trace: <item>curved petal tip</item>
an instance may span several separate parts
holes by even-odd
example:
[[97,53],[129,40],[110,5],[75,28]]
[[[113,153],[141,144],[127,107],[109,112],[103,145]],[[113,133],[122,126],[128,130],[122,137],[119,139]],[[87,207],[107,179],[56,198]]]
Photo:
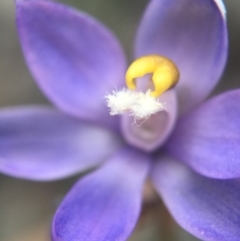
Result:
[[173,133],[173,134],[166,144],[166,147],[170,155],[180,160],[189,165],[198,172],[209,177],[222,179],[231,178],[236,178],[240,177],[240,106],[240,90],[233,90],[215,97],[206,102],[193,111],[179,120]]
[[219,0],[156,0],[152,0],[149,5],[145,13],[139,28],[136,41],[136,56],[138,57],[143,55],[154,54],[164,55],[172,60],[176,65],[180,72],[180,77],[179,82],[176,86],[179,102],[179,110],[180,114],[184,114],[202,101],[208,95],[218,82],[224,69],[227,57],[228,49],[228,35],[225,14],[225,8],[223,2]]
[[222,14],[225,19],[226,17],[226,8],[222,0],[214,0]]
[[220,180],[207,178],[196,173],[178,161],[163,155],[156,163],[152,176],[154,184],[157,190],[174,218],[182,227],[195,236],[204,241],[239,241],[240,233],[240,229],[239,225],[240,219],[240,180],[238,179]]
[[5,109],[0,111],[0,172],[14,177],[42,181],[47,181],[59,179],[81,172],[98,165],[105,160],[121,147],[121,143],[117,135],[106,130],[90,124],[79,121],[50,108],[38,107],[20,107]]
[[58,209],[53,221],[52,236],[54,241],[71,241],[75,240],[82,241],[101,241],[112,240],[125,241],[133,229],[137,221],[141,208],[142,188],[149,169],[149,157],[143,153],[132,150],[124,150],[117,154],[108,162],[98,170],[82,179],[76,184],[66,197]]
[[92,17],[82,12],[73,9],[62,4],[50,1],[40,0],[19,0],[17,3],[17,26],[20,40],[25,58],[29,68],[37,83],[46,95],[54,104],[67,113],[82,119],[93,121],[108,126],[117,128],[118,123],[118,119],[110,116],[104,99],[105,94],[113,89],[122,87],[124,83],[124,73],[126,68],[125,57],[120,45],[115,36],[102,24]]

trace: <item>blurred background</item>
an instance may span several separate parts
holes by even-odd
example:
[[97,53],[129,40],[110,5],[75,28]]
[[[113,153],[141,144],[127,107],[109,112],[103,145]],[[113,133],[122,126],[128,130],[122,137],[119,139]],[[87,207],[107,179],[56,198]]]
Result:
[[[0,174],[0,241],[49,241],[50,223],[55,210],[64,195],[68,191],[75,181],[76,177],[61,181],[46,183],[42,183],[30,182],[11,178]],[[15,27],[15,9],[13,0],[0,0],[0,106],[7,106],[24,104],[43,103],[49,104],[48,102],[38,89],[29,73],[20,50]],[[66,3],[89,13],[100,20],[113,30],[122,43],[129,57],[132,53],[131,49],[137,26],[148,0],[61,0]],[[159,199],[154,201],[146,204],[144,208],[139,222],[134,233],[129,240],[133,241],[194,241],[198,240],[185,232],[173,221]],[[218,87],[215,89],[214,94],[226,90],[240,87],[240,17],[239,13],[240,5],[240,1],[236,0],[225,0],[228,13],[228,21],[230,41],[230,49],[228,63],[224,74]]]

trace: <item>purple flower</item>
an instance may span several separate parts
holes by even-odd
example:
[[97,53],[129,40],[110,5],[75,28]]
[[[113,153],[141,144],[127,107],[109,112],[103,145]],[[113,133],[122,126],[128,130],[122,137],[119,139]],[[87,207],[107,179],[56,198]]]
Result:
[[99,241],[126,240],[136,224],[141,207],[142,188],[147,177],[151,179],[153,184],[176,221],[184,228],[198,238],[209,241],[238,241],[240,236],[240,179],[240,123],[240,90],[229,91],[200,104],[208,95],[220,78],[225,64],[227,52],[227,34],[225,12],[222,0],[151,0],[138,29],[135,43],[134,58],[145,55],[158,54],[166,56],[175,62],[180,72],[180,79],[175,89],[166,92],[159,98],[167,104],[167,111],[162,111],[151,117],[140,126],[132,125],[132,120],[129,116],[117,117],[110,116],[104,98],[105,94],[113,90],[124,86],[124,75],[126,71],[126,61],[121,47],[113,35],[104,26],[88,15],[57,3],[41,0],[16,0],[18,30],[23,51],[28,65],[39,86],[49,98],[61,111],[46,107],[21,107],[2,110],[0,114],[0,172],[16,177],[42,181],[60,179],[99,166],[96,170],[79,180],[65,198],[57,211],[53,221],[52,236],[54,241],[74,241],[78,240]]

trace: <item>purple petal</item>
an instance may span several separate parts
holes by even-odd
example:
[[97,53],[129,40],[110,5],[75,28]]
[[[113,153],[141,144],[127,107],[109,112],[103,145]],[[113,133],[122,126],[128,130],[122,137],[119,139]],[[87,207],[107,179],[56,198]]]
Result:
[[110,161],[97,171],[80,180],[73,188],[67,196],[59,208],[54,218],[53,225],[53,241],[71,241],[75,240],[82,241],[100,241],[115,240],[122,241],[126,240],[136,224],[140,212],[141,204],[142,190],[144,182],[148,173],[149,165],[149,158],[146,154],[130,149],[125,149],[115,155]]
[[185,229],[202,240],[209,241],[239,241],[240,233],[240,201],[240,179],[223,180],[211,179],[195,173],[179,162],[177,162],[167,157],[162,157],[157,162],[152,175],[153,181],[156,188],[171,213],[177,222]]
[[113,35],[101,24],[91,17],[84,13],[79,12],[60,4],[48,1],[40,0],[33,0],[29,1],[17,0],[17,24],[21,43],[27,63],[31,71],[37,82],[47,96],[61,109],[70,114],[81,118],[98,122],[105,125],[116,126],[118,119],[110,116],[107,109],[104,98],[106,93],[124,84],[125,58],[119,44]]
[[222,179],[240,177],[240,94],[240,90],[234,90],[236,91],[227,92],[212,99],[203,104],[197,109],[190,113],[179,121],[173,134],[167,144],[167,149],[170,155],[190,165],[193,169],[202,174],[210,177]]
[[228,41],[227,38],[227,31],[224,7],[222,1],[204,0],[151,0],[138,31],[136,42],[136,56],[151,54],[158,54],[166,56],[174,61],[180,70],[180,80],[176,87],[178,92],[180,105],[180,112],[185,112],[192,108],[204,99],[217,83],[222,73],[226,61]]
[[84,123],[69,117],[49,108],[37,107],[21,107],[17,108],[1,110],[0,115],[0,172],[16,177],[35,180],[52,180],[62,178],[93,167],[104,161],[120,147],[120,142],[117,136],[109,131],[90,124]]

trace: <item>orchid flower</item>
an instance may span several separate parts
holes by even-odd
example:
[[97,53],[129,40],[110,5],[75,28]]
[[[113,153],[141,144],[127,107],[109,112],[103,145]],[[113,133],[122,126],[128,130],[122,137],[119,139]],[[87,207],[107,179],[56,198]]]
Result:
[[[44,0],[16,0],[17,26],[20,41],[27,64],[38,85],[57,108],[38,106],[7,108],[0,111],[0,172],[14,177],[42,181],[56,180],[92,169],[92,171],[77,182],[63,200],[54,217],[52,227],[52,240],[57,241],[99,241],[126,240],[133,230],[141,211],[142,191],[145,182],[148,177],[176,222],[189,232],[202,240],[211,241],[238,241],[240,236],[240,90],[229,91],[203,102],[218,82],[225,65],[228,48],[225,8],[222,0],[150,0],[138,29],[134,46],[134,62],[144,57],[143,65],[151,69],[148,61],[152,61],[153,56],[170,60],[179,72],[178,80],[175,86],[171,83],[155,100],[159,103],[165,104],[165,108],[159,109],[140,123],[134,123],[134,117],[125,111],[121,115],[111,116],[105,98],[114,91],[119,94],[125,87],[125,75],[127,71],[127,63],[121,46],[113,34],[102,24],[87,14],[58,3]],[[134,104],[148,89],[150,75],[146,75],[131,82],[138,89],[130,93],[137,93]],[[152,86],[158,89],[158,83]],[[161,83],[166,83],[165,78]]]

